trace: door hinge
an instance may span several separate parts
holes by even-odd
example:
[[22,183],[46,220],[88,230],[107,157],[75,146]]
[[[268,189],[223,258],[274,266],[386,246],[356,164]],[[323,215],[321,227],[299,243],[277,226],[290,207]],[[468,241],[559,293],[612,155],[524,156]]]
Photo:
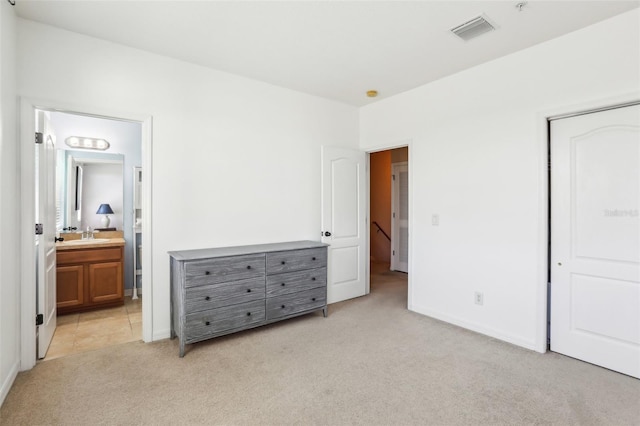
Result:
[[392,250],[392,255],[395,256],[395,250]]
[[38,326],[44,324],[44,318],[43,314],[38,314],[36,317],[36,326]]
[[42,235],[43,233],[43,225],[38,223],[39,224],[35,224],[35,235]]
[[396,216],[395,212],[392,212],[394,213],[392,214],[394,219]]
[[396,177],[394,173],[392,176],[392,180],[394,180],[395,182]]
[[44,140],[43,135],[44,134],[40,132],[36,132],[35,135],[35,143],[38,144],[42,144]]

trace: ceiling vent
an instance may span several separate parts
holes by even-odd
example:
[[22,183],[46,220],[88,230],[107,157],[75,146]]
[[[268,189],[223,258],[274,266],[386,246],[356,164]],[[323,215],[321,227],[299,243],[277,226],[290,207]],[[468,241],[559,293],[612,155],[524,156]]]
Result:
[[452,29],[451,30],[454,34],[466,41],[470,40],[482,34],[495,30],[495,27],[491,24],[490,24],[486,18],[482,16],[479,16],[475,18]]

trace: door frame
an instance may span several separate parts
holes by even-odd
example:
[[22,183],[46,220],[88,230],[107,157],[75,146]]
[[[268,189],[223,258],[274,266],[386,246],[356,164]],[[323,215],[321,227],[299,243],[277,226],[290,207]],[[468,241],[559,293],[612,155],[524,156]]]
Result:
[[411,230],[413,226],[412,202],[413,198],[413,170],[412,159],[413,139],[406,139],[398,141],[382,144],[372,148],[365,149],[366,157],[366,195],[367,223],[368,221],[366,240],[367,253],[366,272],[367,276],[366,287],[366,294],[370,294],[370,267],[371,245],[371,228],[370,224],[371,217],[370,194],[371,189],[370,154],[377,152],[391,150],[398,148],[408,148],[408,183],[409,187],[408,196],[409,225],[408,246],[408,277],[407,308],[413,311],[412,254],[412,235]]
[[[41,100],[25,97],[20,97],[18,138],[20,145],[20,205],[21,209],[20,240],[21,266],[20,305],[21,334],[20,341],[20,370],[25,371],[34,367],[37,359],[36,346],[36,330],[35,321],[37,310],[35,302],[37,293],[36,284],[34,233],[35,203],[35,145],[34,141],[35,123],[35,110],[62,112],[93,117],[138,122],[142,125],[141,146],[142,167],[144,167],[148,176],[152,176],[152,115],[121,111],[109,110],[97,107],[72,105],[62,102]],[[145,296],[142,303],[143,341],[148,342],[153,341],[152,306],[152,231],[152,220],[151,209],[152,203],[151,178],[143,180],[142,197],[143,212],[142,223],[147,231],[144,240],[143,262],[148,266],[148,279],[143,280],[142,289]]]
[[549,246],[551,234],[550,211],[550,173],[549,169],[550,155],[550,120],[566,116],[583,114],[622,106],[628,104],[640,102],[640,91],[635,91],[611,97],[599,98],[578,103],[555,107],[537,112],[537,119],[538,159],[539,167],[538,171],[540,184],[538,208],[538,259],[537,282],[536,337],[533,350],[542,353],[546,353],[548,349],[548,329],[550,296],[549,287],[550,250]]

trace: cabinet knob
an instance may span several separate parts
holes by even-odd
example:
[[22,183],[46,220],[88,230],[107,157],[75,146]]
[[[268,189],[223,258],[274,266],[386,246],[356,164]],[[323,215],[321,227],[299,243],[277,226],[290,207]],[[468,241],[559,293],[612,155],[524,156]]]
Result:
[[316,257],[313,257],[312,260],[315,261],[316,259]]
[[286,284],[285,283],[281,283],[281,285],[283,288]]
[[281,264],[284,265],[285,265],[286,262],[285,261],[281,261]]
[[248,264],[247,269],[251,269],[251,266],[249,265]]
[[206,320],[205,325],[209,326],[211,324],[209,323],[211,322],[207,321]]
[[316,277],[312,277],[312,281],[315,281],[316,279]]
[[285,305],[281,305],[281,308],[284,309],[285,307]]
[[207,301],[211,300],[210,299],[210,296],[206,296],[205,299]]
[[210,271],[205,271],[205,275],[210,275]]
[[312,297],[312,301],[316,301],[316,300],[315,296],[313,299]]
[[251,312],[247,312],[247,316],[251,316]]
[[252,290],[251,289],[247,289],[247,293],[251,293]]

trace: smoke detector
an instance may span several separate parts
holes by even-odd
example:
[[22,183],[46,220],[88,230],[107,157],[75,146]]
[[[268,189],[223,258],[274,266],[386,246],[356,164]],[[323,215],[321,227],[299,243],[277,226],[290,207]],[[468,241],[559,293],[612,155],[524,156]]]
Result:
[[495,26],[490,23],[485,16],[481,15],[476,17],[471,20],[464,23],[451,29],[451,32],[459,37],[465,41],[468,41],[485,33],[495,30]]

